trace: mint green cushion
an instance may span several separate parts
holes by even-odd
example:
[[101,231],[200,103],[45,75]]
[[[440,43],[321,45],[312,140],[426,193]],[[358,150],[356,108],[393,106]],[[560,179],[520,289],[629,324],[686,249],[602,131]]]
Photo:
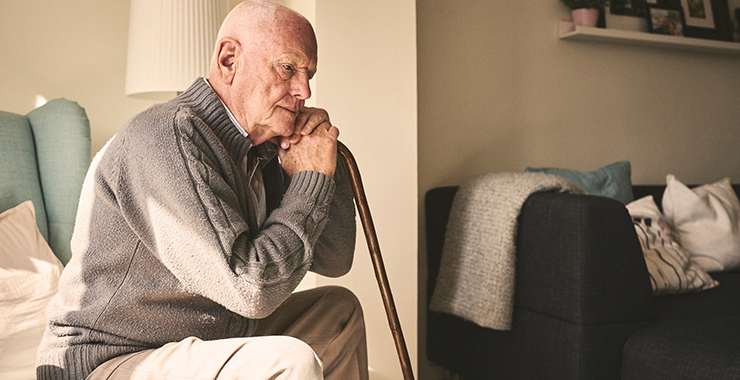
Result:
[[82,184],[90,161],[90,131],[89,122],[84,109],[75,102],[64,99],[54,99],[27,114],[35,140],[43,197],[45,201],[49,235],[47,240],[52,249],[63,264],[67,263],[71,256],[70,245]]
[[27,200],[31,200],[35,209],[37,224],[42,235],[48,240],[48,230],[45,210],[38,171],[34,141],[30,124],[26,116],[0,111],[0,212],[7,210],[16,206]]
[[524,172],[540,172],[555,175],[563,178],[573,183],[585,191],[587,194],[608,197],[619,201],[626,205],[635,199],[632,192],[631,173],[631,166],[629,161],[619,161],[595,170],[587,172],[581,172],[573,170],[557,168],[535,168],[527,167]]
[[25,115],[0,111],[0,212],[14,207],[30,199],[34,206],[37,224],[42,235],[62,263],[66,264],[71,257],[70,244],[81,188],[90,160],[90,127],[85,111],[75,102],[63,99],[55,99]]

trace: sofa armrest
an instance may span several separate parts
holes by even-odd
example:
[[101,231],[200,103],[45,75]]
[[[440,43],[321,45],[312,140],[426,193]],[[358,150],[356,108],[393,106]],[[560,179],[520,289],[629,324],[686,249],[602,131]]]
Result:
[[[619,379],[624,344],[633,333],[653,322],[653,295],[642,251],[630,217],[624,205],[608,198],[562,193],[537,193],[529,197],[521,211],[518,228],[514,318],[512,331],[500,331],[483,328],[453,315],[428,311],[426,331],[428,357],[434,362],[471,379],[503,378],[512,379]],[[428,278],[428,302],[434,287],[439,268],[449,212],[457,187],[439,187],[428,191],[425,199]]]
[[621,202],[603,197],[550,192],[533,194],[525,203],[520,214],[517,242],[517,259],[516,300],[517,306],[528,310],[582,325],[592,325],[624,322],[647,321],[653,319],[653,295],[646,266],[640,245],[628,212]]

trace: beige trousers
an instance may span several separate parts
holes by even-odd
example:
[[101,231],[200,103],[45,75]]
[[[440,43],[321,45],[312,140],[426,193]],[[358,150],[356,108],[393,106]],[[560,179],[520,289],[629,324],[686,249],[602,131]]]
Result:
[[338,380],[368,380],[368,372],[365,326],[361,308],[358,300],[349,290],[339,287],[322,287],[293,294],[269,317],[259,322],[255,336],[211,341],[203,341],[193,337],[158,348],[120,356],[103,363],[88,376],[87,380],[120,379],[148,380],[201,379],[227,380],[236,379],[265,380],[312,380],[317,379]]

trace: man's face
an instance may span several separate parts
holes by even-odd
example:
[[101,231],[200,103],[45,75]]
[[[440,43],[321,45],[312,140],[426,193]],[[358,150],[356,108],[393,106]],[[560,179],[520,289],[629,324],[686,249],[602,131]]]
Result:
[[269,32],[262,33],[261,41],[253,41],[246,46],[237,66],[235,81],[235,102],[232,111],[249,134],[253,144],[257,145],[280,136],[289,136],[293,133],[296,116],[304,106],[305,100],[311,96],[309,81],[316,71],[317,60],[315,38],[312,31],[293,27],[281,27]]

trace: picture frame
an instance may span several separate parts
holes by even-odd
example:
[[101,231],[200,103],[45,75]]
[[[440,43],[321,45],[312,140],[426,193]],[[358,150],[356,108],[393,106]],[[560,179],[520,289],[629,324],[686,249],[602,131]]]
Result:
[[733,27],[727,0],[680,0],[680,4],[684,10],[686,26],[686,36],[691,37],[718,40],[734,41]]
[[648,4],[657,4],[659,0],[611,0],[609,3],[609,13],[612,15],[638,17],[642,18],[647,16],[647,8]]
[[647,23],[647,4],[660,4],[661,0],[610,0],[608,5],[605,9],[603,13],[605,17],[605,27],[609,29],[629,30],[643,32],[648,32]]
[[683,8],[679,6],[662,5],[654,4],[648,4],[647,9],[647,15],[648,31],[651,33],[675,36],[685,36],[686,26],[684,15]]

